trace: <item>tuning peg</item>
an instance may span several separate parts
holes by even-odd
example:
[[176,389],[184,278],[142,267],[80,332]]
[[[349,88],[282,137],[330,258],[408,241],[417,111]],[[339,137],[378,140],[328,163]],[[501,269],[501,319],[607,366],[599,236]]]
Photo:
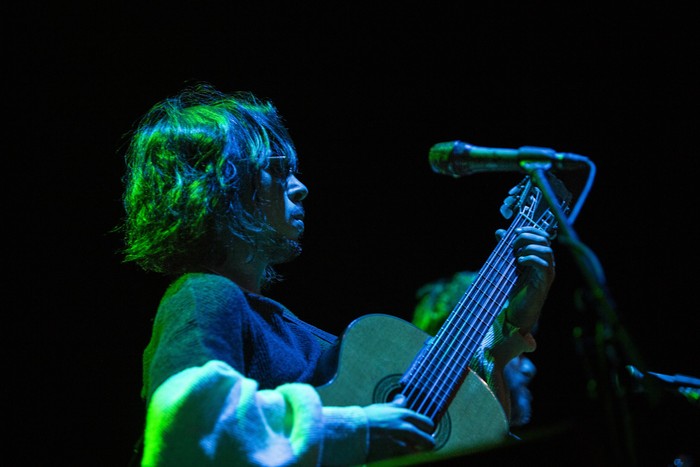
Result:
[[514,203],[513,202],[509,203],[508,204],[508,199],[512,199],[514,202],[515,198],[513,197],[508,197],[500,209],[500,213],[502,214],[505,219],[510,219],[510,218],[513,214],[513,212],[512,207]]

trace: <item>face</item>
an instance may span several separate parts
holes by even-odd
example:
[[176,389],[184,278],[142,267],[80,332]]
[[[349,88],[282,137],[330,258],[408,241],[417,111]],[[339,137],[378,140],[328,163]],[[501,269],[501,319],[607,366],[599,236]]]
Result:
[[303,232],[304,228],[304,211],[301,203],[308,193],[306,186],[293,174],[289,174],[285,179],[281,180],[270,174],[266,169],[261,172],[261,194],[260,199],[265,200],[262,210],[271,226],[284,237],[293,240],[298,240]]
[[536,373],[536,368],[533,362],[522,354],[508,362],[505,369],[505,375],[510,387],[523,387],[528,385],[534,377]]
[[304,230],[304,213],[302,202],[308,194],[308,190],[295,174],[285,170],[281,171],[271,167],[260,171],[259,197],[261,210],[265,215],[270,226],[274,228],[278,236],[277,242],[288,246],[291,251],[281,251],[273,252],[273,262],[280,262],[290,260],[289,256],[296,256],[300,251],[299,242]]

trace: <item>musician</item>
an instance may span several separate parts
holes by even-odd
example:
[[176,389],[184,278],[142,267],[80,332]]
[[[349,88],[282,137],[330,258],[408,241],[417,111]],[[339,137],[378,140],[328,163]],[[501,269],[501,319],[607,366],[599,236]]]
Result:
[[[488,371],[484,367],[488,367],[492,363],[481,356],[472,360],[471,367],[480,374],[487,375],[489,387],[497,386],[506,389],[499,392],[501,405],[509,416],[509,423],[511,427],[520,427],[530,423],[532,394],[528,386],[537,372],[533,361],[524,354],[535,350],[534,339],[528,335],[528,349],[510,360],[505,366],[502,376],[497,372]],[[421,329],[432,335],[436,334],[476,276],[476,271],[460,271],[447,278],[443,278],[427,283],[418,289],[416,294],[417,302],[411,322]]]
[[[337,338],[303,321],[282,305],[265,296],[265,291],[278,279],[273,266],[290,261],[300,254],[305,215],[303,203],[309,192],[297,175],[298,158],[292,141],[274,105],[243,92],[224,94],[208,84],[197,84],[156,104],[142,117],[127,143],[124,196],[125,216],[119,227],[125,238],[124,260],[173,279],[162,297],[153,323],[152,336],[143,356],[143,396],[146,406],[142,465],[353,465],[431,449],[434,445],[432,419],[404,407],[405,398],[363,406],[323,406],[317,387],[330,379],[335,370],[332,351]],[[527,227],[517,237],[515,250],[525,278],[491,334],[492,341],[484,343],[485,372],[499,373],[507,361],[532,345],[529,332],[538,315],[554,277],[553,256],[547,236]]]

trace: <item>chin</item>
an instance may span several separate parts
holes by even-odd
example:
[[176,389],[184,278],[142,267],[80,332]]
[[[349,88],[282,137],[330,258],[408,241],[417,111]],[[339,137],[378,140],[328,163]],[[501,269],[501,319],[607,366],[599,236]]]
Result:
[[297,258],[301,254],[302,250],[301,242],[297,239],[286,239],[278,243],[277,243],[271,256],[271,264],[281,264],[289,262]]

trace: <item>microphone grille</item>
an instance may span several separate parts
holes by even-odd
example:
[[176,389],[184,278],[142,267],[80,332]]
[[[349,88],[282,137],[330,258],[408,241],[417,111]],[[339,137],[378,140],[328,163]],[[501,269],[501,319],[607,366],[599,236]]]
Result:
[[464,175],[463,171],[459,170],[455,166],[455,157],[468,152],[470,146],[466,143],[459,141],[451,141],[438,143],[432,146],[429,152],[429,160],[432,170],[437,173],[458,177]]

